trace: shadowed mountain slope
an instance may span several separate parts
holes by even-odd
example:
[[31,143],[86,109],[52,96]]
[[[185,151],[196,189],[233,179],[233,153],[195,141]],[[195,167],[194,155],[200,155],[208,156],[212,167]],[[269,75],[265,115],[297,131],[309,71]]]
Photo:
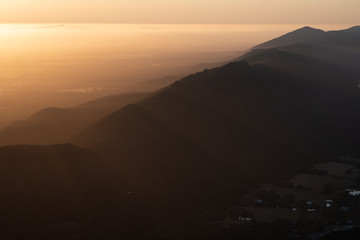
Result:
[[255,47],[249,52],[234,61],[241,61],[245,60],[251,64],[264,64],[279,70],[314,80],[314,83],[321,81],[327,82],[336,85],[352,85],[356,88],[359,84],[360,74],[360,28],[356,26],[345,30],[325,32],[307,27],[300,29]]
[[[132,182],[145,185],[147,190],[153,188],[160,182],[166,190],[176,189],[185,194],[192,190],[201,188],[203,197],[210,192],[224,196],[231,194],[230,188],[242,186],[241,182],[260,182],[266,180],[274,180],[323,157],[356,149],[358,138],[359,128],[357,123],[360,119],[360,97],[357,90],[351,86],[338,87],[324,81],[314,82],[298,76],[277,71],[263,65],[250,65],[245,62],[234,62],[218,68],[191,75],[137,104],[128,106],[112,114],[80,134],[74,139],[75,143],[92,148],[100,153],[114,158],[114,164],[121,168]],[[187,187],[190,181],[192,188]]]
[[[234,62],[224,66],[191,75],[179,81],[138,103],[130,105],[113,113],[75,137],[72,142],[90,148],[109,158],[112,165],[123,177],[128,185],[137,195],[146,200],[143,204],[144,208],[158,228],[158,235],[167,238],[189,238],[194,232],[188,227],[179,228],[189,222],[201,222],[209,214],[214,214],[218,211],[225,211],[226,206],[236,205],[244,192],[258,184],[263,183],[275,182],[289,178],[293,173],[309,168],[310,164],[336,158],[340,154],[349,153],[358,154],[360,107],[360,96],[357,88],[348,84],[340,85],[307,76],[276,70],[264,65],[250,65],[245,62]],[[97,216],[105,222],[109,218]],[[110,207],[109,212],[116,211]]]
[[[326,85],[331,85],[340,87],[344,87],[346,86],[354,88],[358,86],[359,82],[360,71],[356,68],[350,67],[349,65],[341,64],[330,60],[326,57],[322,58],[320,54],[315,56],[309,56],[299,51],[297,51],[298,45],[293,45],[284,47],[265,49],[259,49],[251,51],[238,59],[239,60],[244,60],[252,64],[262,64],[284,72],[302,77],[314,84],[318,84],[321,82]],[[358,58],[360,61],[360,56],[353,55],[352,58]],[[339,54],[338,57],[344,56],[344,54]],[[330,55],[330,49],[328,53]]]
[[263,53],[268,55],[270,53],[266,49],[278,50],[319,60],[322,60],[332,64],[335,64],[349,70],[353,71],[359,69],[360,65],[360,26],[355,26],[348,29],[336,31],[330,31],[326,32],[321,30],[305,27],[294,31],[277,38],[264,43],[257,46],[253,47],[251,51],[235,60],[244,60],[257,55],[260,60],[259,53],[263,52]]

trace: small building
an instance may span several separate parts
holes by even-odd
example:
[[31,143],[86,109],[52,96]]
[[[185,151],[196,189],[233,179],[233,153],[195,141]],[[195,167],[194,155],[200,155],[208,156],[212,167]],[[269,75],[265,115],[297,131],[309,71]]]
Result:
[[330,208],[332,206],[333,202],[333,200],[326,200],[325,202],[325,206],[326,208]]
[[239,220],[243,222],[251,222],[252,220],[252,218],[243,217],[239,217]]
[[359,196],[360,194],[360,190],[354,189],[344,189],[349,192],[349,195],[354,196]]

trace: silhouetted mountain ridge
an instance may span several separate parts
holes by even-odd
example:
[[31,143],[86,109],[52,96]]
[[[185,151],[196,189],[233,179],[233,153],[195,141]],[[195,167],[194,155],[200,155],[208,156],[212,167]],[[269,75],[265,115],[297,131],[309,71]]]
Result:
[[359,26],[355,26],[348,29],[335,31],[324,31],[319,29],[315,29],[310,27],[304,27],[296,30],[274,39],[261,44],[254,47],[255,49],[260,48],[270,48],[277,47],[299,43],[310,43],[314,44],[342,46],[348,47],[355,46],[360,46],[359,40],[360,36],[360,31]]
[[300,42],[309,42],[314,41],[321,38],[322,37],[327,33],[321,29],[317,29],[306,26],[306,27],[301,28],[274,39],[271,40],[261,44],[254,47],[252,48],[265,48],[281,46],[292,44]]

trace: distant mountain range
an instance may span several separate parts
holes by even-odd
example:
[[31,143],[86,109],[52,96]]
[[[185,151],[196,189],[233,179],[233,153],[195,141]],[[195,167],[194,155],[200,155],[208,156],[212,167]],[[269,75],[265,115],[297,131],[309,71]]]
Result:
[[114,111],[115,111],[129,104],[139,101],[149,95],[149,93],[124,93],[105,97],[88,102],[72,108],[50,108],[44,109],[32,115],[29,119],[15,122],[0,130],[0,146],[8,145],[27,144],[52,144],[65,143],[73,134],[80,132]]
[[[18,198],[28,198],[37,203],[33,205],[21,205],[17,218],[25,211],[40,212],[34,224],[45,224],[45,231],[38,227],[34,233],[38,239],[165,239],[211,239],[211,233],[200,232],[201,224],[226,211],[227,207],[237,203],[244,192],[262,183],[274,183],[285,180],[293,174],[310,168],[311,164],[335,158],[342,154],[359,155],[360,129],[360,95],[359,91],[360,61],[360,27],[355,27],[345,30],[328,32],[306,27],[255,47],[246,54],[223,66],[190,75],[152,94],[139,94],[104,98],[70,110],[49,109],[35,115],[26,121],[0,131],[0,140],[28,143],[47,143],[46,133],[50,133],[52,142],[70,142],[75,145],[37,146],[16,146],[0,148],[2,176],[1,195],[14,210],[19,203]],[[57,219],[46,221],[53,208],[64,203],[66,215],[59,214]],[[25,229],[22,234],[32,234],[26,222],[13,230]],[[88,209],[79,209],[77,204],[83,200]],[[50,208],[44,207],[47,200]]]

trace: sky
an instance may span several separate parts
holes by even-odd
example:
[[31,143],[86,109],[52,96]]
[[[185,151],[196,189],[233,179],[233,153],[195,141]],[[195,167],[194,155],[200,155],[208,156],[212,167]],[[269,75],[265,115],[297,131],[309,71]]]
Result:
[[360,24],[360,0],[241,0],[0,0],[0,23],[39,23],[43,22],[62,23],[161,23],[223,23],[246,24],[304,24],[308,23],[315,24]]

